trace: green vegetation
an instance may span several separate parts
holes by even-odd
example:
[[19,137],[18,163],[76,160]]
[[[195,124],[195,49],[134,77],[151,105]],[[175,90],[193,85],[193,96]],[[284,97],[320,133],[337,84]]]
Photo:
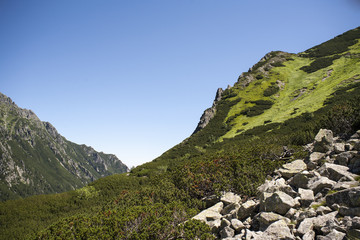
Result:
[[[222,191],[230,190],[239,194],[245,200],[257,194],[256,189],[275,168],[288,161],[306,156],[302,146],[310,142],[321,127],[331,129],[336,134],[342,133],[349,137],[355,130],[360,129],[360,82],[356,80],[360,74],[360,60],[356,57],[360,50],[360,42],[351,46],[346,43],[347,54],[353,57],[342,56],[332,62],[330,66],[310,73],[300,70],[305,66],[311,65],[312,60],[307,57],[293,56],[283,63],[284,67],[274,67],[244,88],[239,84],[223,92],[223,97],[217,104],[215,116],[204,129],[197,132],[153,161],[134,168],[129,174],[113,175],[98,180],[81,189],[60,194],[36,196],[26,199],[8,201],[0,204],[0,238],[5,239],[98,239],[212,239],[209,227],[198,221],[187,221],[205,207],[201,198],[212,195],[220,195]],[[292,158],[282,158],[284,145],[293,152]],[[247,75],[260,76],[256,69]],[[276,93],[272,93],[274,86],[279,86]],[[264,94],[267,89],[271,94]],[[276,51],[271,56],[276,57]]]

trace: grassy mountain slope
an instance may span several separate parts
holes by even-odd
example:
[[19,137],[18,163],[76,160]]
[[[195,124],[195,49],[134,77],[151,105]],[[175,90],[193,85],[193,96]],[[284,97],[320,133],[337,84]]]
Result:
[[[327,128],[346,137],[360,127],[360,64],[359,51],[360,28],[357,28],[300,54],[292,54],[280,52],[269,53],[246,73],[243,73],[233,87],[224,91],[221,98],[216,104],[216,113],[206,126],[153,161],[142,165],[134,169],[128,174],[115,175],[99,179],[83,189],[57,195],[39,196],[28,199],[9,201],[0,204],[0,235],[4,239],[24,238],[28,234],[29,239],[92,239],[174,239],[178,238],[191,239],[211,239],[208,226],[196,221],[189,221],[183,225],[179,223],[191,217],[204,207],[203,197],[217,195],[224,190],[231,190],[240,194],[244,200],[256,194],[256,189],[275,168],[287,161],[305,156],[302,145],[311,141],[320,128]],[[30,206],[30,200],[39,203],[35,206]],[[34,217],[38,224],[32,224]]]
[[115,173],[127,172],[127,168],[115,155],[99,153],[90,147],[83,145],[78,145],[63,138],[49,122],[41,122],[33,112],[29,110],[19,108],[9,98],[4,95],[0,94],[0,155],[1,159],[0,166],[0,200],[5,200],[28,196],[36,194],[53,193],[67,191],[81,187],[96,179]]

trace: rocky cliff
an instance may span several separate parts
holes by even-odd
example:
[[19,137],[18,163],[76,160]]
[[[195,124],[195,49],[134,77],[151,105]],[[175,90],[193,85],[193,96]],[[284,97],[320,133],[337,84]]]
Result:
[[38,117],[30,110],[20,108],[8,97],[0,93],[0,188],[1,192],[0,199],[4,200],[36,194],[52,193],[65,191],[81,187],[94,180],[115,173],[122,173],[128,171],[128,168],[114,155],[97,152],[92,148],[84,145],[79,145],[71,142],[59,134],[55,128],[49,123],[40,121]]

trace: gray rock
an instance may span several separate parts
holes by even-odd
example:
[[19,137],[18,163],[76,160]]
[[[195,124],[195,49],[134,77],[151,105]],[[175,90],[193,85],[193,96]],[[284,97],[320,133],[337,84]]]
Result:
[[265,237],[269,237],[271,239],[282,239],[291,240],[295,238],[293,234],[291,232],[287,224],[284,220],[280,220],[271,224],[264,232],[264,238],[261,239],[268,239]]
[[347,235],[346,234],[338,231],[334,229],[330,232],[330,233],[326,235],[324,239],[329,240],[340,240],[345,239],[343,238]]
[[236,219],[232,219],[231,221],[231,225],[233,229],[235,229],[236,232],[240,232],[243,229],[245,229],[245,226],[240,220]]
[[231,222],[225,218],[222,218],[221,221],[220,228],[224,228],[231,225]]
[[333,134],[331,130],[321,129],[320,130],[316,136],[315,135],[314,150],[316,152],[321,152],[325,153],[329,151],[333,150]]
[[315,238],[315,232],[311,230],[309,231],[303,235],[302,240],[314,240]]
[[332,209],[330,207],[326,206],[321,206],[316,209],[316,213],[319,215],[322,215],[332,212]]
[[296,233],[301,236],[302,236],[308,232],[313,230],[313,226],[314,226],[313,222],[314,218],[305,218],[300,224],[297,229]]
[[338,181],[341,179],[343,179],[349,181],[354,181],[354,177],[356,177],[356,175],[349,172],[349,168],[345,166],[338,165],[336,164],[326,163],[321,167],[319,168],[318,172],[323,176],[327,177],[332,180],[334,181]]
[[258,222],[259,220],[260,226],[260,230],[264,230],[271,224],[280,220],[284,220],[288,225],[290,223],[290,219],[287,218],[275,213],[271,212],[261,212],[257,216],[253,217],[256,218]]
[[300,222],[307,218],[309,218],[316,217],[317,215],[316,211],[314,209],[310,208],[308,209],[303,210],[305,211],[299,211],[299,212],[298,216],[296,220]]
[[343,190],[330,194],[329,193],[326,197],[326,202],[328,206],[330,206],[336,203],[336,204],[343,205],[350,207],[360,207],[360,187],[354,187],[352,188]]
[[345,143],[335,143],[334,145],[334,149],[335,153],[340,153],[345,151]]
[[256,209],[258,205],[255,201],[251,200],[249,200],[242,204],[241,204],[237,214],[238,218],[241,220],[248,218],[248,217],[253,215],[255,210]]
[[230,213],[234,210],[238,210],[240,208],[240,204],[238,203],[232,203],[226,206],[226,207],[222,209],[221,213],[222,215],[226,215]]
[[269,193],[273,193],[277,191],[281,191],[284,192],[293,197],[295,197],[297,194],[286,182],[284,178],[280,178],[278,179],[274,179],[270,181],[266,180],[265,183],[258,187],[258,191],[261,193],[265,193],[263,192]]
[[313,191],[309,189],[305,189],[299,188],[298,191],[300,196],[300,200],[301,206],[306,207],[307,207],[315,200],[314,197]]
[[354,208],[352,208],[344,206],[340,206],[339,209],[339,214],[343,216],[356,216],[360,217],[360,207]]
[[347,151],[348,152],[343,152],[337,155],[336,158],[335,163],[340,165],[347,166],[350,160],[351,159],[353,158],[353,154],[352,153]]
[[316,194],[325,188],[327,188],[332,189],[332,188],[336,183],[336,182],[331,180],[326,177],[321,177],[319,178],[315,177],[311,179],[310,180],[308,184],[308,188],[312,190],[313,190],[314,194]]
[[351,172],[352,172],[356,174],[360,174],[360,156],[356,156],[349,161],[349,165],[348,165],[351,170]]
[[201,199],[204,203],[205,201],[206,208],[208,208],[214,205],[220,201],[220,197],[219,197],[215,195],[210,195],[212,196],[208,196]]
[[349,181],[347,182],[340,182],[336,183],[334,187],[333,188],[334,191],[340,191],[346,189],[348,189],[354,187],[359,186],[360,184],[358,181]]
[[295,202],[293,198],[287,194],[283,192],[277,191],[263,201],[260,206],[261,211],[273,212],[278,213],[282,215],[285,215],[289,209],[293,207],[295,204]]
[[325,153],[317,152],[312,152],[309,157],[309,161],[314,162],[318,162],[323,159],[324,159],[326,155]]
[[307,169],[307,165],[305,164],[303,160],[295,160],[295,161],[285,164],[278,170],[281,175],[285,178],[288,179],[294,176],[294,175]]
[[241,197],[238,195],[234,193],[230,192],[226,192],[221,196],[220,201],[224,203],[225,207],[226,206],[232,203],[239,203],[241,201]]
[[217,234],[219,232],[221,224],[221,220],[219,219],[215,219],[217,220],[207,222],[207,224],[210,228],[213,233]]
[[311,173],[307,171],[303,171],[295,175],[293,178],[289,179],[289,184],[297,188],[302,188],[306,189],[308,184],[309,180],[315,176],[314,173]]
[[213,221],[221,218],[222,216],[220,213],[223,207],[223,203],[221,202],[218,203],[214,205],[214,206],[204,210],[195,216],[194,215],[193,219],[198,220],[205,222],[209,221]]
[[286,218],[293,220],[295,219],[295,215],[298,211],[296,209],[292,208],[291,207],[285,215]]
[[235,234],[235,230],[228,226],[226,226],[226,227],[219,232],[219,233],[221,237],[222,238],[226,238],[233,237]]
[[314,228],[319,230],[323,227],[325,226],[327,221],[334,221],[335,219],[335,217],[338,213],[338,211],[335,211],[321,216],[319,216],[313,219],[313,226]]

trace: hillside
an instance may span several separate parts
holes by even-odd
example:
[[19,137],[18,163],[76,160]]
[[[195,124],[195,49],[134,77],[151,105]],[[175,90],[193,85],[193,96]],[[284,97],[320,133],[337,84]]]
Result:
[[[155,160],[132,169],[128,174],[112,175],[98,180],[81,189],[56,195],[36,196],[27,199],[8,201],[0,204],[0,223],[2,227],[0,235],[4,239],[22,239],[26,236],[31,239],[178,239],[214,239],[210,227],[199,221],[189,220],[219,197],[223,191],[230,191],[241,196],[241,201],[245,202],[258,194],[258,188],[273,171],[285,163],[298,159],[305,159],[308,155],[303,146],[312,142],[319,129],[330,129],[342,141],[346,141],[360,126],[360,28],[356,28],[315,47],[298,54],[294,54],[278,51],[269,53],[245,73],[241,74],[234,86],[224,90],[218,90],[213,106],[205,111],[195,131],[191,136],[169,150]],[[37,205],[29,204],[36,201]]]
[[20,108],[8,97],[0,93],[0,154],[1,158],[0,165],[0,200],[5,200],[39,194],[57,193],[79,188],[99,178],[113,174],[126,172],[128,168],[114,155],[96,152],[93,148],[83,145],[76,144],[69,141],[59,134],[55,128],[49,123],[40,121],[36,115],[30,110]]

